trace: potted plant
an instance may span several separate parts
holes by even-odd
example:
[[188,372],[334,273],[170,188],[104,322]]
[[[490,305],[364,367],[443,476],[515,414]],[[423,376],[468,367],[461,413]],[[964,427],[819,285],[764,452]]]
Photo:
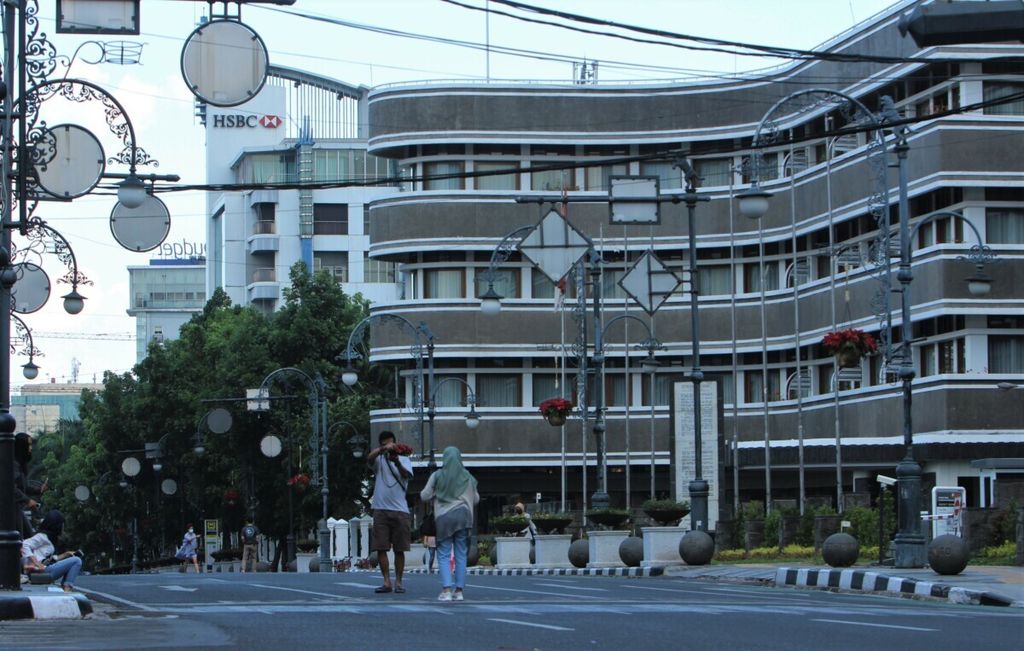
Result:
[[680,502],[670,499],[663,499],[659,500],[651,499],[644,502],[641,507],[644,512],[661,526],[675,526],[684,517],[690,512],[690,506],[688,502],[684,501]]
[[573,517],[567,513],[536,513],[532,515],[532,519],[538,530],[543,534],[549,534],[564,530],[568,526],[572,523]]
[[606,509],[596,509],[587,511],[587,517],[594,523],[613,528],[621,526],[629,519],[630,515],[628,511],[624,509],[617,509],[610,508]]
[[511,515],[506,516],[501,516],[489,519],[491,527],[502,534],[511,535],[517,534],[528,527],[529,522],[525,516]]
[[223,497],[225,502],[228,506],[232,506],[236,504],[240,498],[240,492],[236,489],[230,488],[225,490]]
[[311,553],[316,552],[319,546],[319,541],[312,539],[305,539],[296,541],[296,548],[299,552],[306,553]]
[[566,419],[573,409],[573,405],[571,401],[561,397],[556,397],[544,400],[539,407],[540,412],[552,426],[559,426],[564,425]]
[[288,479],[287,482],[288,486],[292,487],[299,493],[305,492],[310,483],[310,477],[304,473],[299,473]]
[[873,336],[855,328],[847,328],[826,334],[821,343],[826,352],[835,355],[839,367],[855,367],[859,365],[862,356],[872,353],[877,352],[877,342]]

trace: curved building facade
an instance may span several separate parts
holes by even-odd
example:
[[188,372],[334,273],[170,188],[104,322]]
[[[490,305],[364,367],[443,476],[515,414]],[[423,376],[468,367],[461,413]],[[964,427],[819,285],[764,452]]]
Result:
[[[911,241],[915,454],[924,467],[926,487],[964,485],[971,505],[999,503],[1020,492],[1024,474],[986,470],[985,459],[1024,456],[1024,346],[1024,101],[997,102],[1024,89],[1024,48],[1019,43],[919,48],[898,33],[896,7],[827,42],[820,52],[907,58],[898,63],[803,61],[759,79],[706,83],[598,85],[423,83],[376,88],[368,94],[369,154],[394,160],[405,180],[399,190],[370,202],[370,257],[397,264],[403,287],[400,299],[375,303],[373,311],[427,323],[435,338],[434,369],[435,448],[458,445],[491,495],[558,501],[564,467],[568,506],[579,508],[595,486],[594,440],[577,413],[562,432],[539,417],[537,404],[557,394],[577,398],[573,280],[563,302],[554,284],[516,251],[493,270],[494,287],[505,299],[497,316],[480,312],[494,251],[508,234],[537,222],[551,207],[536,202],[566,194],[568,220],[591,239],[603,259],[604,323],[625,312],[646,321],[663,345],[654,379],[639,372],[645,329],[627,319],[607,330],[605,377],[589,378],[586,393],[604,392],[611,503],[636,506],[653,492],[685,495],[685,482],[671,472],[683,414],[671,386],[685,381],[692,362],[688,283],[680,287],[650,319],[616,282],[650,247],[682,277],[688,256],[686,206],[670,201],[684,192],[684,179],[673,161],[685,155],[702,179],[696,229],[702,368],[717,390],[715,467],[703,469],[723,509],[740,497],[795,504],[802,473],[809,501],[836,502],[838,480],[845,494],[875,491],[875,473],[889,473],[903,454],[901,384],[879,355],[839,373],[819,342],[830,331],[851,327],[881,335],[878,230],[871,202],[882,172],[893,233],[899,231],[896,170],[871,165],[873,131],[835,135],[835,130],[857,126],[838,104],[806,106],[773,116],[781,139],[761,150],[760,185],[774,194],[763,220],[741,218],[734,197],[750,185],[751,146],[758,124],[772,105],[797,90],[818,87],[843,92],[877,112],[888,96],[911,125],[907,171],[911,225],[926,222]],[[608,177],[627,174],[659,176],[663,201],[658,225],[609,224]],[[383,327],[373,332],[371,361],[404,364],[407,402],[414,403],[416,375],[405,334]],[[944,211],[962,212],[1002,261],[987,269],[993,280],[990,294],[974,297],[965,281],[975,268],[961,259],[976,242],[973,229]],[[415,432],[415,409],[374,411],[374,427]],[[464,427],[465,389],[461,382],[438,383],[455,376],[473,388],[482,420],[477,430]],[[885,162],[894,165],[892,133],[885,129]],[[899,326],[899,295],[891,298],[892,324]],[[584,445],[591,473],[582,477]]]

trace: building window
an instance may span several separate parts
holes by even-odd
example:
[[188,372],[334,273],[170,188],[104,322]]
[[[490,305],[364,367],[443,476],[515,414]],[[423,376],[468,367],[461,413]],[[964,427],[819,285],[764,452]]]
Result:
[[661,190],[672,189],[677,189],[682,187],[682,180],[681,171],[673,166],[672,161],[651,161],[640,163],[640,174],[646,176],[657,176],[659,179],[659,187]]
[[988,208],[986,212],[986,239],[989,244],[1024,244],[1024,210],[1005,208]]
[[521,296],[519,286],[520,270],[516,268],[514,269],[498,269],[494,270],[493,279],[489,278],[485,269],[478,269],[475,276],[476,280],[476,297],[479,298],[488,290],[490,282],[493,282],[493,287],[495,292],[504,298],[518,298]]
[[541,374],[535,373],[532,377],[532,406],[539,406],[544,400],[555,397],[567,397],[571,395],[572,390],[568,387],[575,387],[575,371],[565,373],[565,380],[563,385],[561,374]]
[[[678,381],[682,381],[681,377],[677,375],[662,374],[655,375],[655,406],[661,405],[664,406],[670,404],[673,384]],[[642,404],[646,406],[650,406],[650,388],[651,380],[648,374],[644,374],[642,381],[641,400]]]
[[727,186],[731,184],[732,179],[731,172],[732,160],[728,158],[711,158],[707,159],[694,159],[693,164],[697,175],[701,178],[700,183],[701,187],[722,186]]
[[[1014,83],[1002,81],[991,81],[983,83],[983,102],[997,101],[1007,97],[1024,93],[1024,83]],[[1024,115],[1024,98],[1019,98],[1013,101],[983,107],[984,115]]]
[[486,162],[481,161],[474,163],[474,171],[479,172],[489,172],[515,169],[515,172],[508,173],[474,177],[474,185],[477,190],[519,190],[518,162],[512,160],[503,162],[490,161]]
[[551,170],[531,172],[531,190],[538,191],[550,191],[559,192],[565,189],[575,189],[574,174],[574,170],[555,169]]
[[[744,264],[744,292],[748,293],[761,292],[761,265],[757,262]],[[765,282],[764,287],[765,291],[773,291],[779,289],[778,261],[764,261],[764,274]]]
[[426,269],[424,273],[424,297],[430,299],[440,299],[465,298],[464,269]]
[[485,407],[521,407],[521,377],[516,374],[477,374],[476,379],[476,394],[479,405]]
[[424,190],[460,190],[465,188],[464,169],[464,163],[460,161],[437,161],[423,164],[424,173],[423,186]]
[[[763,389],[764,385],[762,371],[750,369],[744,372],[744,398],[746,403],[759,403],[763,401],[764,394]],[[778,401],[781,397],[780,377],[778,371],[773,369],[769,369],[767,374],[768,382],[768,401]]]
[[396,263],[368,257],[364,259],[364,275],[363,282],[372,283],[394,283],[396,280]]
[[276,204],[267,202],[255,204],[254,208],[256,215],[256,220],[254,226],[254,234],[273,234],[276,232],[275,223],[275,218]]
[[1024,335],[988,335],[988,344],[989,372],[994,373],[1024,373]]
[[370,207],[364,203],[362,212],[363,214],[363,234],[369,237],[370,233]]
[[348,231],[348,204],[338,204],[316,203],[313,208],[314,235],[346,235]]
[[[759,178],[761,182],[775,179],[779,177],[779,156],[778,152],[763,152],[758,164]],[[752,156],[749,165],[744,167],[743,174],[743,183],[748,183],[752,182],[752,171],[754,167],[754,157]]]
[[625,269],[605,267],[602,271],[602,294],[604,299],[622,299],[626,297],[625,292],[618,283],[625,274]]
[[610,182],[609,178],[614,175],[619,176],[628,174],[628,165],[624,163],[620,164],[604,165],[584,168],[584,190],[606,192],[610,190]]
[[711,265],[698,267],[699,294],[704,295],[729,295],[732,291],[732,272],[730,266],[726,265]]
[[627,396],[627,390],[625,374],[615,373],[607,373],[605,376],[605,399],[606,407],[622,407],[626,405]]
[[326,271],[336,282],[341,283],[348,282],[348,254],[345,252],[321,252],[319,253],[314,253],[314,272]]
[[446,382],[442,381],[449,377],[465,380],[465,377],[461,375],[435,375],[434,382],[435,389],[431,387],[427,386],[427,397],[433,396],[436,407],[458,407],[466,403],[466,397],[465,386],[460,382],[454,380]]

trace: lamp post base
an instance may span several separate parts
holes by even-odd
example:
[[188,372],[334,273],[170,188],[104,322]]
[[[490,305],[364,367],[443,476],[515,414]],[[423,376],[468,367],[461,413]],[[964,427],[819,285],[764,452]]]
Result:
[[321,519],[319,522],[320,527],[319,532],[320,551],[319,558],[319,572],[323,573],[333,571],[330,554],[331,548],[331,533],[327,527],[326,519]]
[[912,457],[908,448],[908,454],[899,464],[896,469],[898,492],[899,531],[895,537],[894,561],[897,568],[922,568],[926,566],[927,554],[924,536],[921,532],[920,508],[921,504],[921,484],[922,468]]
[[591,509],[597,510],[602,509],[608,509],[610,506],[610,498],[607,492],[601,491],[597,491],[592,494],[590,502],[591,504]]
[[708,481],[698,478],[690,481],[688,487],[690,499],[691,510],[690,514],[691,520],[691,529],[699,531],[707,532],[708,526],[708,504],[709,486]]

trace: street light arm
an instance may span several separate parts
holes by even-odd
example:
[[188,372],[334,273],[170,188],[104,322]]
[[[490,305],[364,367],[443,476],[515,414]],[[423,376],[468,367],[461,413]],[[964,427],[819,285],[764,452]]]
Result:
[[492,253],[488,267],[482,276],[488,280],[488,289],[493,291],[493,284],[499,267],[507,261],[516,250],[517,252],[520,242],[537,226],[533,225],[529,225],[515,229],[504,236]]
[[433,386],[430,395],[429,405],[432,413],[436,406],[436,399],[437,393],[441,386],[449,382],[457,382],[463,385],[467,391],[467,406],[472,407],[476,405],[476,397],[471,385],[467,381],[455,376],[449,376],[442,379]]
[[972,246],[970,253],[960,258],[971,262],[979,266],[994,263],[1000,260],[992,250],[985,242],[983,237],[975,224],[961,213],[954,211],[937,211],[926,216],[916,223],[912,228],[907,242],[900,245],[907,247],[907,259],[912,258],[913,251],[912,244],[918,232],[923,226],[939,219],[950,217],[960,220],[968,226],[978,240],[978,244]]
[[371,315],[364,318],[354,327],[349,336],[344,354],[347,366],[351,369],[353,361],[361,358],[362,354],[356,350],[355,344],[362,340],[369,326],[374,322],[390,323],[410,333],[415,341],[412,351],[414,356],[422,355],[422,347],[427,343],[433,341],[433,335],[425,323],[421,322],[419,327],[401,315],[388,313]]

